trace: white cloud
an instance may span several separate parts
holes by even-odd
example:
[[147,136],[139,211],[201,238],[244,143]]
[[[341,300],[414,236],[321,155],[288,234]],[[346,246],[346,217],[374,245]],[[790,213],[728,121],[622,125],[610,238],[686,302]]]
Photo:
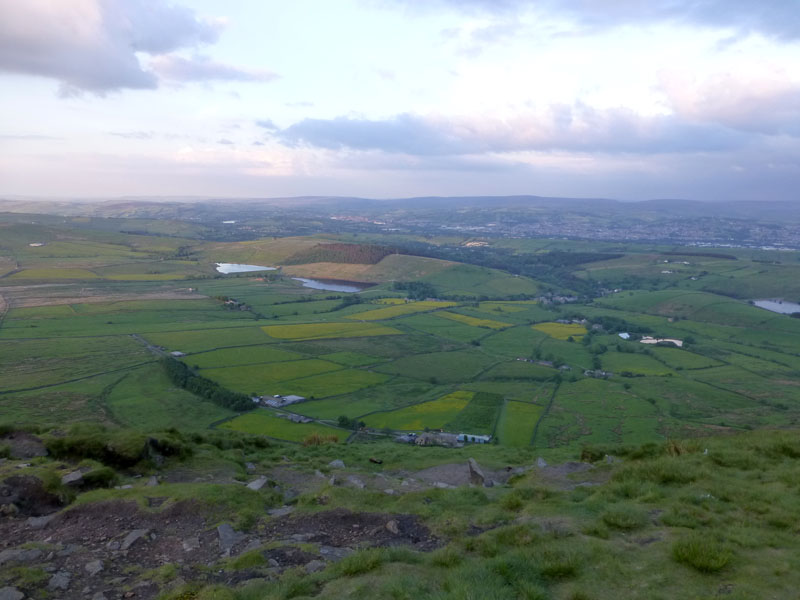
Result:
[[[159,76],[165,75],[177,80],[226,79],[251,80],[269,80],[269,74],[249,71],[203,59],[189,60],[168,54],[182,48],[194,48],[216,42],[224,26],[223,20],[200,17],[188,8],[158,0],[0,0],[0,71],[28,74],[57,79],[61,84],[61,93],[67,95],[87,91],[99,94],[122,89],[152,89],[159,85]],[[149,70],[141,63],[143,53],[155,57],[155,70]]]

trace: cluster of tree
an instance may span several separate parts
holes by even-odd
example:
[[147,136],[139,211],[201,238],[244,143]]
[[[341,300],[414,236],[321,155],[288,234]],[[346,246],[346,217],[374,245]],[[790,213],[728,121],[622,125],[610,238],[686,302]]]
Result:
[[438,297],[437,292],[434,286],[426,282],[418,281],[412,281],[408,282],[394,282],[392,289],[406,292],[407,297],[416,300],[423,300],[426,298],[433,298]]
[[388,255],[398,253],[396,249],[384,246],[363,244],[329,243],[327,244],[319,244],[296,253],[282,262],[287,265],[327,262],[354,264],[375,264]]
[[366,423],[357,419],[352,419],[344,415],[338,416],[337,422],[338,426],[343,428],[348,429],[358,430],[366,426]]
[[231,391],[208,379],[197,375],[185,364],[172,358],[163,358],[162,364],[168,377],[173,384],[186,390],[196,395],[207,399],[222,407],[239,412],[251,410],[254,406],[252,400],[246,395]]

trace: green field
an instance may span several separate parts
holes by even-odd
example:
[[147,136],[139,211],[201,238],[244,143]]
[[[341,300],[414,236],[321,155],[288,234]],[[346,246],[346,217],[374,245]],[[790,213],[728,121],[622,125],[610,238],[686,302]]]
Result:
[[469,403],[476,393],[465,391],[458,391],[433,401],[426,402],[389,412],[377,413],[364,417],[364,421],[371,427],[378,429],[388,428],[393,430],[420,431],[426,427],[437,429],[443,427],[454,419]]
[[220,428],[252,434],[268,436],[273,438],[295,442],[301,442],[310,436],[316,434],[323,436],[336,436],[341,443],[345,440],[349,432],[344,430],[315,423],[294,423],[286,419],[277,417],[263,409],[236,417],[219,425]]
[[332,372],[290,380],[282,380],[270,387],[277,393],[285,395],[292,394],[300,395],[309,398],[325,398],[331,396],[338,396],[342,394],[349,394],[368,387],[380,385],[391,378],[387,375],[356,369],[344,369]]
[[395,304],[388,307],[370,310],[353,315],[348,318],[366,321],[390,319],[411,314],[456,306],[457,304],[453,302],[435,302],[422,301],[418,302],[401,304]]
[[448,311],[440,311],[436,313],[436,317],[444,318],[463,323],[471,326],[492,329],[503,329],[511,326],[512,324],[488,319],[482,319]]
[[420,354],[397,359],[392,362],[376,367],[377,371],[430,381],[434,383],[443,383],[463,381],[470,379],[497,361],[475,350],[459,350],[461,351]]
[[262,345],[260,346],[243,346],[192,354],[182,359],[186,364],[202,369],[219,368],[233,366],[292,361],[303,359],[301,355],[283,350],[271,345]]
[[520,379],[545,380],[554,378],[560,371],[549,367],[523,361],[513,361],[499,364],[487,371],[483,376],[486,379]]
[[150,343],[164,347],[171,351],[180,351],[188,353],[201,352],[221,348],[261,344],[269,342],[270,338],[258,327],[236,327],[194,331],[178,331],[166,333],[149,333],[144,336]]
[[401,332],[394,328],[376,324],[364,323],[332,323],[281,325],[276,325],[261,327],[267,334],[274,338],[292,340],[310,340],[334,338],[359,337],[366,337],[401,334]]
[[649,375],[658,376],[671,374],[673,371],[657,360],[645,354],[633,353],[607,352],[601,356],[601,363],[604,370],[613,372],[618,375],[623,375],[627,373],[635,375]]
[[544,411],[543,406],[530,403],[508,400],[504,404],[497,427],[496,434],[502,444],[514,447],[525,447],[531,445],[534,428]]
[[283,392],[274,391],[276,383],[303,377],[309,377],[316,374],[342,369],[341,365],[317,359],[305,359],[284,362],[203,369],[202,375],[221,384],[227,388],[247,394],[270,395]]

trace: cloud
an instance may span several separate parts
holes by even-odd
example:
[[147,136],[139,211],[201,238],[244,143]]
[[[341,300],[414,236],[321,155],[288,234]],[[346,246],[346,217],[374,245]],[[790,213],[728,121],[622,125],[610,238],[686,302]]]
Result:
[[64,138],[49,135],[33,134],[0,134],[0,141],[4,140],[13,141],[46,141],[59,140]]
[[343,117],[332,119],[306,119],[274,133],[278,140],[289,146],[309,146],[332,150],[376,150],[420,156],[460,155],[530,151],[559,151],[654,154],[662,153],[724,150],[742,145],[744,136],[715,124],[693,123],[670,116],[643,117],[627,109],[598,110],[584,105],[553,105],[543,111],[506,119],[490,117],[451,117],[402,114],[381,121]]
[[729,128],[758,134],[800,136],[800,82],[791,81],[785,73],[778,72],[772,73],[767,72],[754,75],[739,73],[735,76],[729,73],[716,74],[698,81],[681,72],[666,72],[661,75],[662,88],[673,110],[682,118],[696,122],[717,123]]
[[161,78],[173,81],[182,82],[218,80],[243,81],[269,81],[275,79],[277,75],[268,71],[244,69],[223,63],[212,61],[208,56],[196,56],[192,58],[186,58],[172,54],[155,57],[151,62],[151,66],[154,72]]
[[260,78],[265,76],[205,59],[182,59],[168,54],[180,49],[193,48],[216,42],[224,26],[222,20],[199,17],[190,9],[161,0],[0,0],[0,70],[52,78],[61,82],[61,95],[71,95],[86,91],[100,94],[123,89],[153,89],[158,87],[160,72],[143,67],[141,54],[150,55],[165,74],[179,80]]
[[[588,29],[603,29],[632,24],[667,22],[703,27],[722,28],[731,28],[742,34],[758,32],[768,37],[786,41],[800,39],[800,11],[795,0],[616,0],[609,2],[594,0],[540,0],[534,3],[527,0],[439,0],[438,4],[472,13],[476,12],[495,15],[516,14],[530,10],[540,14],[565,17]],[[414,7],[410,0],[395,0],[394,3]]]

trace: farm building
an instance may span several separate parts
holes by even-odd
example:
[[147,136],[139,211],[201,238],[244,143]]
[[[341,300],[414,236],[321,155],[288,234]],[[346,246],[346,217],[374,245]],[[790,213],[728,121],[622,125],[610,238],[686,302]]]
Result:
[[290,395],[284,396],[276,395],[271,397],[266,396],[261,398],[262,404],[274,408],[279,408],[305,401],[307,398],[296,395]]
[[457,436],[457,440],[460,442],[477,443],[481,444],[490,443],[492,435],[488,435],[466,434],[462,433]]
[[624,340],[629,340],[631,336],[630,335],[629,333],[625,332],[621,333],[619,333],[618,336]]
[[187,355],[183,352],[179,351],[173,351],[169,354],[173,357],[178,358],[186,356]]

